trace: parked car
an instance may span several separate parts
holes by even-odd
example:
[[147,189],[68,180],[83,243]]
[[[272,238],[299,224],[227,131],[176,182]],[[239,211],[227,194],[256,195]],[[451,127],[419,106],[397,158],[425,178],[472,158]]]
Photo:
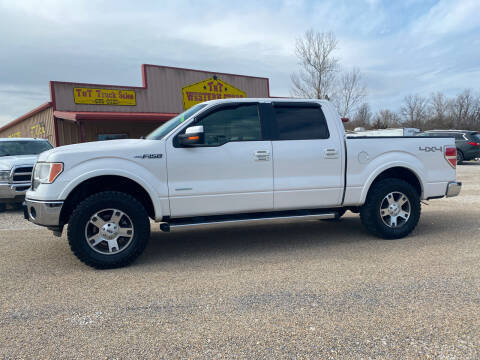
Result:
[[150,218],[160,223],[160,229],[164,231],[179,227],[235,222],[305,218],[314,219],[333,219],[341,217],[347,209],[360,214],[362,223],[372,234],[387,239],[396,239],[408,235],[416,226],[420,217],[421,199],[432,199],[458,195],[462,184],[456,181],[456,151],[454,140],[449,138],[362,137],[346,138],[342,120],[329,102],[322,100],[266,99],[215,100],[196,105],[162,125],[144,139],[116,140],[64,146],[42,153],[35,167],[32,186],[26,197],[25,216],[34,223],[49,227],[58,237],[68,223],[68,238],[72,251],[83,262],[98,269],[126,266],[142,253],[150,237]]
[[31,185],[31,176],[33,167],[39,154],[44,151],[52,149],[52,145],[45,139],[22,138],[0,138],[0,211],[4,211],[7,203],[20,204],[24,201],[26,191]]
[[455,140],[455,144],[457,148],[457,163],[460,164],[465,161],[473,160],[480,157],[480,133],[475,131],[461,130],[430,130],[422,133],[417,136],[449,137],[453,137]]

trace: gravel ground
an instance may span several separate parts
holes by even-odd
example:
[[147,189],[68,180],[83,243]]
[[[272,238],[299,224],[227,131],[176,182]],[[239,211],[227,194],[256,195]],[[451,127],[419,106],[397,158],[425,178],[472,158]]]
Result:
[[175,230],[168,234],[160,233],[156,225],[148,249],[134,265],[124,269],[97,271],[83,265],[71,253],[65,238],[55,238],[47,231],[24,222],[19,212],[0,214],[0,228],[13,227],[21,230],[0,231],[0,307],[0,358],[206,358],[286,358],[405,359],[409,358],[480,359],[480,208],[480,166],[471,164],[458,167],[458,177],[465,183],[460,197],[433,201],[424,207],[420,224],[411,236],[403,240],[386,241],[373,238],[364,231],[357,216],[348,213],[339,223],[308,221],[284,224],[244,225],[193,230]]

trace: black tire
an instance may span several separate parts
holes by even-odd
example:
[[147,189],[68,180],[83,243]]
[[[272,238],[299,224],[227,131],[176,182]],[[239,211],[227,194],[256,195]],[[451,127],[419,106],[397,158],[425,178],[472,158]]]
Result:
[[[372,186],[369,190],[365,204],[360,209],[360,216],[362,223],[369,232],[381,238],[388,239],[397,239],[402,238],[411,233],[418,223],[421,211],[421,206],[419,194],[413,186],[402,180],[394,178],[389,178],[380,181]],[[380,213],[382,205],[387,195],[393,192],[404,194],[410,203],[410,214],[407,220],[403,222],[399,227],[390,227],[383,221]],[[389,219],[387,216],[385,219]]]
[[[98,269],[116,268],[126,266],[133,262],[144,250],[150,238],[150,223],[148,215],[142,204],[133,197],[125,193],[113,191],[106,191],[92,195],[77,205],[70,218],[68,225],[68,239],[72,252],[83,262],[88,265]],[[96,251],[87,243],[86,234],[86,226],[92,216],[101,210],[111,208],[118,209],[128,216],[134,231],[133,236],[128,244],[119,252],[115,254],[103,254]]]
[[458,149],[457,150],[457,164],[460,165],[464,162],[465,158],[464,160],[464,155],[462,151]]
[[4,203],[0,203],[0,212],[5,212],[6,210],[6,204]]
[[334,218],[328,219],[322,219],[320,220],[332,222],[339,221],[342,216],[346,213],[346,209],[341,209],[336,212],[336,216]]

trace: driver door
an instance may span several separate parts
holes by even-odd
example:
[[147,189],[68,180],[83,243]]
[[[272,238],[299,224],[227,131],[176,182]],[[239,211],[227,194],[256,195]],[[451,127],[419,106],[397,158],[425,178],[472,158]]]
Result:
[[[273,210],[273,185],[272,142],[265,139],[259,112],[259,105],[255,103],[235,104],[221,105],[199,116],[190,126],[202,125],[204,130],[204,143],[198,146],[186,147],[179,146],[174,136],[167,141],[167,161],[169,198],[172,217],[178,217],[264,211]],[[179,134],[184,133],[185,127]]]

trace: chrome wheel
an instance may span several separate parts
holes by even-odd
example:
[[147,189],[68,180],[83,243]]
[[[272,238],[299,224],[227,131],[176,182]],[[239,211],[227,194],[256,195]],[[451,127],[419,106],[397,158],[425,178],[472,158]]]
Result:
[[411,207],[409,199],[403,193],[399,192],[391,192],[386,195],[382,201],[380,207],[380,216],[384,224],[392,228],[398,228],[404,225],[408,220],[410,216],[411,211]]
[[134,226],[129,216],[123,212],[117,209],[103,209],[92,215],[85,227],[85,238],[89,246],[96,252],[106,255],[118,254],[127,248],[130,244],[134,235]]

